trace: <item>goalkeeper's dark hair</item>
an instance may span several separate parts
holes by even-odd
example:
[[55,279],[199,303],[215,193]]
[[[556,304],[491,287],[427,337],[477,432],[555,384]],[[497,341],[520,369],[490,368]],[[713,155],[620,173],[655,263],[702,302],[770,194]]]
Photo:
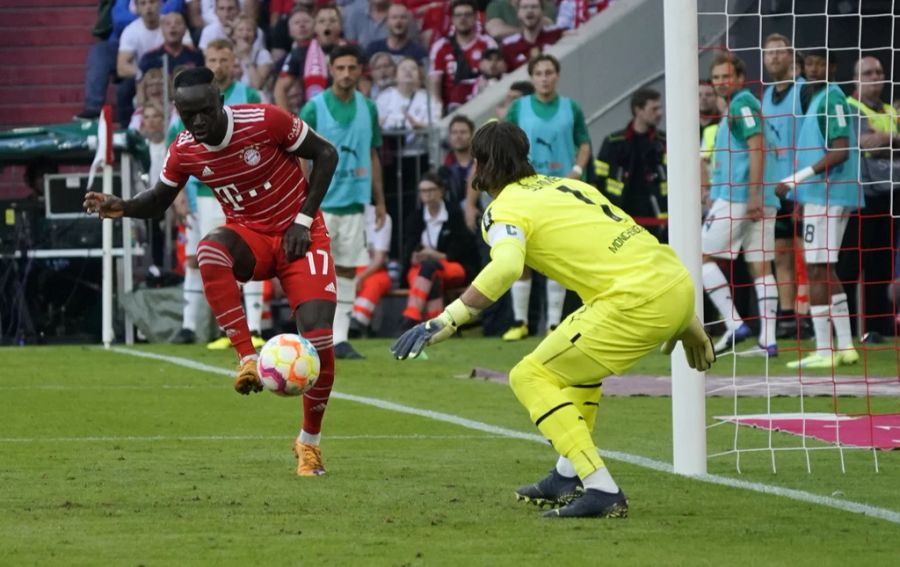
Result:
[[202,85],[211,85],[215,79],[215,75],[213,71],[206,67],[195,67],[189,68],[182,71],[175,76],[173,82],[173,89]]
[[517,126],[508,122],[491,121],[484,125],[476,132],[472,142],[472,153],[477,162],[476,172],[472,182],[473,188],[482,191],[498,190],[525,177],[537,175],[528,158],[530,144],[525,132]]

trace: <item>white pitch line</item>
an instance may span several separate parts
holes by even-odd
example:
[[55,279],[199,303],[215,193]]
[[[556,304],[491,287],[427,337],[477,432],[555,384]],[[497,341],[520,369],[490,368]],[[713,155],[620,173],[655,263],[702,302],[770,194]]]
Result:
[[[0,443],[19,444],[37,443],[84,442],[190,442],[265,440],[291,441],[292,438],[285,436],[237,435],[179,436],[157,436],[82,436],[46,438],[42,437],[0,437]],[[412,434],[404,435],[328,435],[328,441],[379,440],[485,440],[507,438],[499,435],[429,435]]]
[[[710,474],[689,476],[688,478],[713,484],[742,489],[828,507],[900,524],[900,512],[875,506],[818,495],[803,491]],[[532,441],[547,445],[547,440],[541,436],[496,426],[450,414],[411,407],[384,400],[333,391],[331,396],[336,399],[341,399],[400,413],[422,417],[504,437]],[[113,352],[144,358],[152,359],[207,372],[229,376],[233,375],[233,371],[193,361],[188,359],[119,347],[111,347]],[[602,457],[665,473],[674,474],[673,466],[664,462],[637,455],[616,451],[602,450]]]

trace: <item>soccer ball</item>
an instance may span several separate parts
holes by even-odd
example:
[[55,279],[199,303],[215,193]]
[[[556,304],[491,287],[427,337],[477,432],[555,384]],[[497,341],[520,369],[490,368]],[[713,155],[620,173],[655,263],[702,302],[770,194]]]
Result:
[[258,369],[259,377],[265,389],[282,396],[298,396],[312,388],[320,373],[320,361],[315,347],[305,338],[296,334],[280,334],[269,339],[261,349],[258,360]]

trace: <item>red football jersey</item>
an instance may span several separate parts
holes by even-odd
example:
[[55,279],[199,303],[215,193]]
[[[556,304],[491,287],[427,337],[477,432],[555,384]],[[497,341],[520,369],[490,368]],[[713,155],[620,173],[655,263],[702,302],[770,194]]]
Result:
[[455,77],[458,63],[453,44],[448,36],[441,38],[432,45],[429,59],[433,62],[432,75],[442,75],[442,96],[444,105],[465,103],[470,97],[479,73],[479,64],[483,53],[486,49],[498,47],[496,43],[489,35],[476,35],[469,44],[460,46],[461,53],[466,59],[470,68],[476,75],[472,78],[457,82]]
[[535,42],[531,43],[523,37],[521,33],[516,33],[504,39],[502,49],[507,65],[507,72],[511,72],[537,55],[543,52],[544,47],[554,44],[561,38],[564,30],[553,26],[547,26],[542,29],[538,35]]
[[228,222],[242,225],[259,232],[269,234],[281,234],[292,224],[307,196],[307,182],[302,173],[299,158],[291,154],[302,144],[310,128],[299,118],[278,107],[267,104],[239,104],[224,107],[228,122],[226,136],[217,147],[197,142],[187,130],[180,133],[170,147],[160,177],[161,182],[174,187],[182,187],[191,175],[210,187],[222,207]]

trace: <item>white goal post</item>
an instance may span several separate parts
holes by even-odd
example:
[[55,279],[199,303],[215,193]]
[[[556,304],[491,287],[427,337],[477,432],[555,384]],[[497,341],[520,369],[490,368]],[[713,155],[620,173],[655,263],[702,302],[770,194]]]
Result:
[[[698,29],[696,0],[666,0],[664,4],[666,131],[671,132],[688,132],[695,133],[699,131],[699,113],[697,92],[698,76]],[[700,237],[701,215],[699,149],[699,136],[685,136],[676,143],[668,145],[669,225],[670,244],[691,273],[695,284],[695,309],[698,316],[703,319],[703,289],[700,277],[701,271]],[[705,375],[690,368],[680,346],[673,353],[671,360],[672,378],[673,464],[675,473],[687,475],[698,475],[707,473],[706,415],[705,408]]]

